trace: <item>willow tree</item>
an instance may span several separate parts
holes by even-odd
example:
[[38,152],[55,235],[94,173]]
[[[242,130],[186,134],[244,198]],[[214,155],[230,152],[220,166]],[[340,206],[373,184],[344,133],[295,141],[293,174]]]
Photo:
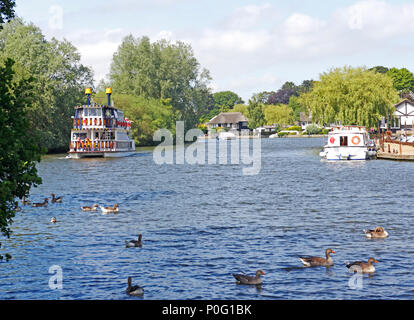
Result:
[[294,120],[293,116],[293,112],[292,108],[284,104],[283,104],[275,106],[276,105],[268,105],[264,106],[264,110],[265,120],[268,125],[276,124],[283,125],[288,125],[293,124]]
[[310,92],[302,94],[299,99],[299,102],[312,112],[312,119],[322,124],[327,124],[338,122],[349,125],[375,126],[381,118],[393,113],[394,109],[393,105],[399,100],[398,93],[394,88],[392,79],[389,76],[362,68],[343,67],[330,70],[330,72],[321,74],[319,81],[315,82],[313,88]]

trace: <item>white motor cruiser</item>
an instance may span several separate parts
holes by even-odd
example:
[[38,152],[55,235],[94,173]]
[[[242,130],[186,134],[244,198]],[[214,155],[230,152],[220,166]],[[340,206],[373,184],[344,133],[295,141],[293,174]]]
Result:
[[340,127],[336,127],[332,128],[328,135],[328,142],[320,153],[320,156],[324,159],[331,161],[344,160],[366,160],[375,156],[376,154],[375,144],[369,138],[369,136],[365,127],[357,126],[344,126]]

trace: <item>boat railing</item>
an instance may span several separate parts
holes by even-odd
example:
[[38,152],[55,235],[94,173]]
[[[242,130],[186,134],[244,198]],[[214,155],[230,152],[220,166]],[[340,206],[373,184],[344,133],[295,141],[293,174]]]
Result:
[[73,118],[73,128],[76,129],[81,129],[85,127],[89,128],[90,127],[113,128],[123,128],[127,129],[131,126],[130,121],[121,121],[113,118],[105,117],[87,117],[85,118],[80,117],[76,118]]
[[103,140],[96,140],[92,141],[82,140],[80,141],[72,141],[69,146],[70,150],[70,152],[97,152],[116,151],[120,149],[128,149],[119,144],[121,143],[125,143],[125,141]]

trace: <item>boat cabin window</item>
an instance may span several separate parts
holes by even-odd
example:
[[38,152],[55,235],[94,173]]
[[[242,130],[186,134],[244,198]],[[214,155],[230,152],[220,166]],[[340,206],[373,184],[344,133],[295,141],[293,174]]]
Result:
[[125,120],[124,119],[123,112],[118,110],[118,119],[121,121]]
[[340,136],[340,146],[348,146],[348,137],[346,136]]
[[76,109],[75,114],[75,118],[78,118],[83,116],[83,110],[81,107],[80,109]]
[[97,112],[96,108],[90,108],[89,111],[89,116],[95,116],[93,117],[97,116]]
[[73,140],[79,140],[77,139],[83,140],[87,138],[87,133],[74,133],[73,136]]

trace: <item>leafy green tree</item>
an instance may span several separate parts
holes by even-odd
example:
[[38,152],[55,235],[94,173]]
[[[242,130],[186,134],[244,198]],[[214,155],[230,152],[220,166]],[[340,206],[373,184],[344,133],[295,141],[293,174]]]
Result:
[[389,70],[389,68],[382,66],[377,66],[373,67],[367,70],[371,71],[375,71],[374,72],[386,74]]
[[392,78],[395,89],[396,89],[401,92],[407,90],[414,91],[414,77],[412,72],[405,68],[400,69],[394,68],[390,68],[386,73],[388,76]]
[[266,124],[270,125],[275,124],[277,124],[281,126],[291,125],[294,121],[293,115],[293,111],[291,107],[282,104],[277,106],[273,105],[267,105],[263,107],[264,111],[265,119]]
[[41,178],[38,177],[35,163],[40,161],[41,151],[33,134],[29,129],[29,122],[26,116],[26,111],[33,98],[33,90],[30,84],[31,79],[22,79],[18,81],[14,80],[13,61],[10,59],[6,59],[4,65],[0,67],[0,231],[5,236],[10,237],[11,231],[9,226],[13,221],[17,204],[15,198],[21,198],[27,195],[31,187],[41,183]]
[[114,92],[143,96],[147,98],[164,99],[170,99],[174,111],[178,111],[178,120],[185,120],[187,127],[195,125],[203,114],[207,114],[215,107],[211,105],[211,95],[208,84],[211,79],[208,71],[201,68],[190,46],[180,41],[173,43],[163,40],[152,43],[148,37],[136,38],[131,35],[124,38],[113,58],[109,76]]
[[248,106],[244,104],[238,104],[234,105],[232,109],[228,111],[231,112],[241,112],[244,116],[248,118]]
[[254,129],[263,126],[265,123],[265,119],[264,114],[262,108],[262,104],[259,102],[254,98],[249,100],[249,105],[248,103],[247,109],[248,117],[247,115],[248,121],[248,126],[250,129]]
[[0,30],[2,27],[1,23],[2,24],[6,21],[8,21],[14,18],[14,13],[15,1],[13,0],[0,0]]
[[91,86],[93,82],[92,71],[80,63],[80,56],[76,49],[70,42],[53,39],[49,41],[45,39],[39,28],[32,24],[24,24],[21,19],[17,18],[5,24],[0,32],[0,62],[11,56],[15,61],[16,78],[24,78],[30,75],[34,78],[32,85],[36,94],[28,109],[28,115],[30,123],[30,130],[39,136],[39,144],[51,151],[67,151],[70,138],[70,131],[72,124],[73,107],[84,99],[84,88]]
[[220,91],[222,92],[217,92],[213,94],[214,102],[215,106],[220,108],[221,112],[226,112],[230,110],[234,105],[239,104],[243,104],[244,102],[241,97],[240,97],[235,93],[231,91]]
[[[153,135],[156,130],[163,128],[166,128],[175,134],[175,122],[177,115],[174,113],[170,104],[170,99],[157,99],[125,94],[113,93],[112,98],[115,106],[123,110],[125,117],[132,121],[131,126],[131,135],[137,145],[144,146],[154,145],[153,139]],[[104,92],[99,92],[94,96],[94,100],[98,102],[102,102],[106,101],[106,96]]]
[[393,111],[393,104],[399,101],[397,92],[393,86],[392,79],[386,75],[369,71],[364,68],[357,68],[346,67],[329,70],[330,72],[321,74],[319,81],[315,83],[313,88],[310,92],[303,94],[299,97],[299,103],[305,106],[307,110],[311,110],[312,114],[312,119],[321,124],[327,124],[338,122],[347,125],[375,126],[381,118],[387,115],[387,111],[391,114]]
[[256,99],[259,102],[263,104],[267,104],[268,101],[270,96],[275,94],[277,92],[273,91],[264,91],[262,92],[261,92],[253,94],[252,99]]

